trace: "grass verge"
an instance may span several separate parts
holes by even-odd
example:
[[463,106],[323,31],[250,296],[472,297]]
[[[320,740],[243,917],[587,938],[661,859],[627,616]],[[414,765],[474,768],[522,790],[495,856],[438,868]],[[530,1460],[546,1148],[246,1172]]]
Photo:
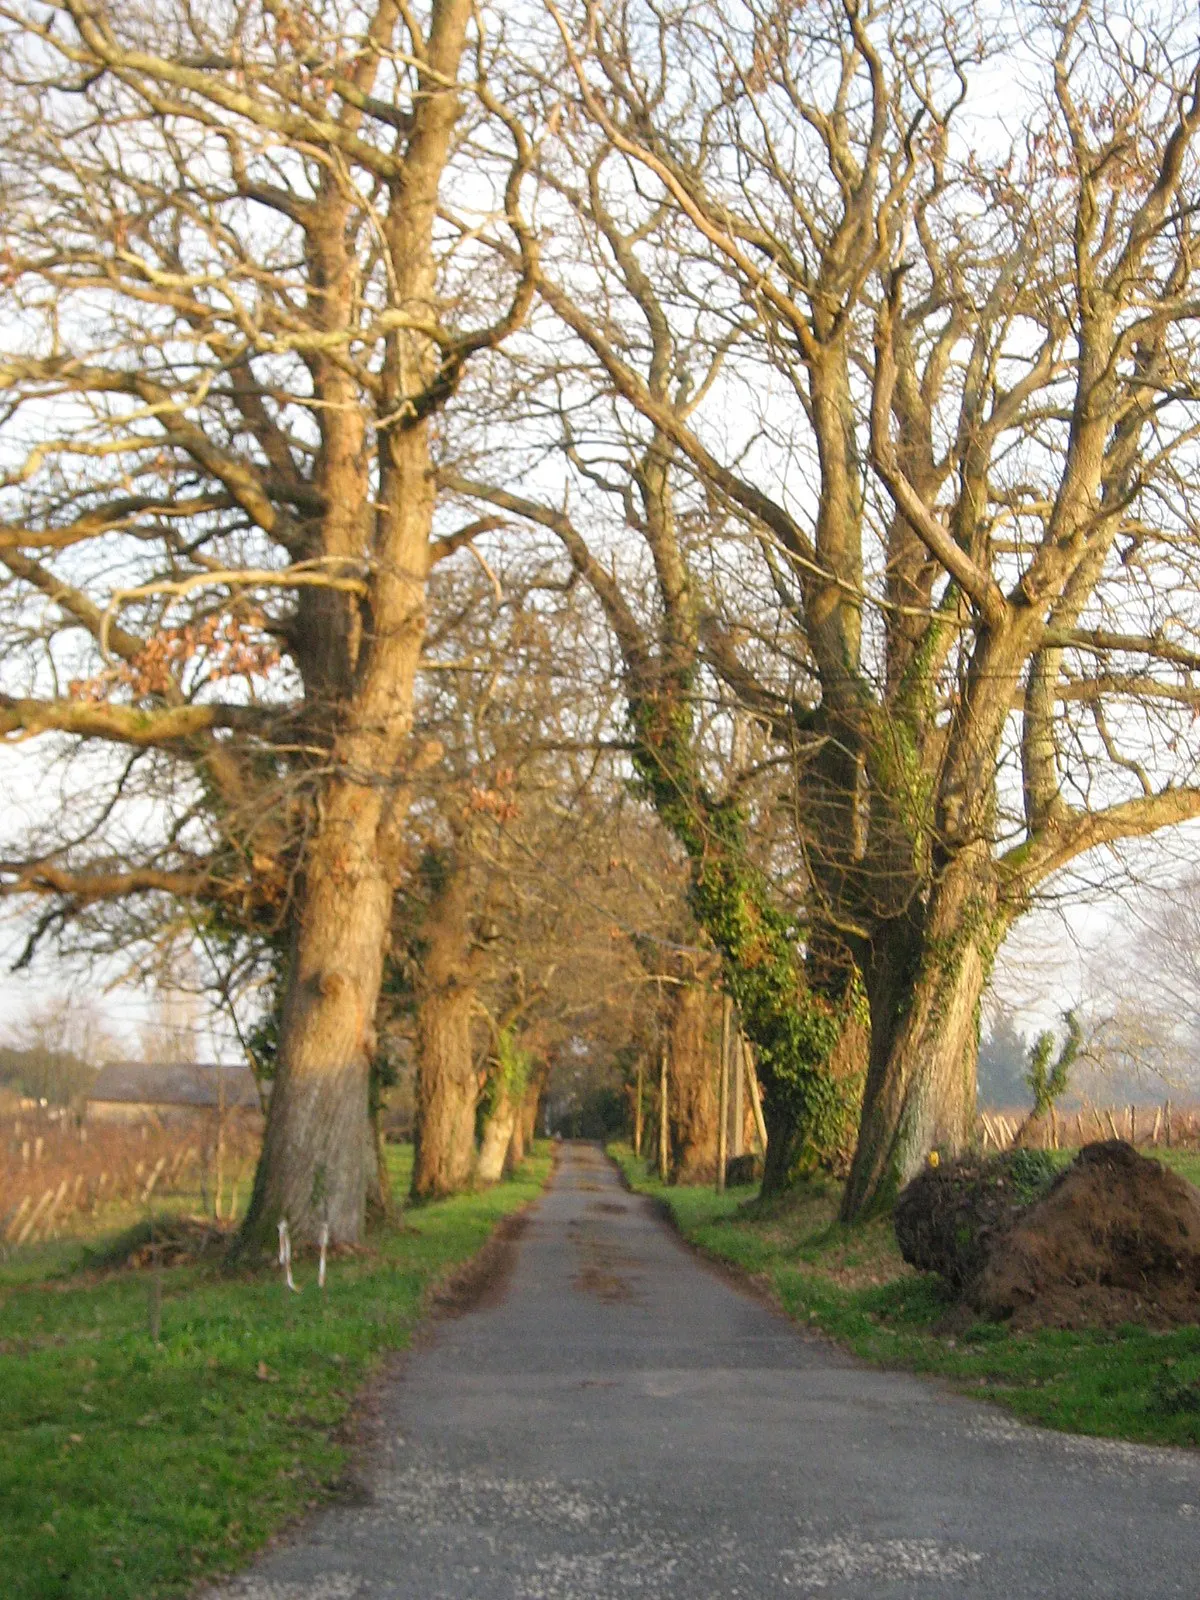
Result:
[[[493,1188],[408,1211],[401,1224],[374,1235],[363,1254],[331,1260],[327,1289],[319,1293],[313,1264],[296,1264],[301,1294],[288,1294],[276,1274],[225,1276],[217,1269],[183,1265],[163,1272],[160,1344],[148,1335],[148,1272],[89,1272],[77,1245],[71,1262],[56,1245],[39,1276],[25,1259],[0,1269],[0,1505],[0,1592],[9,1600],[152,1600],[186,1593],[199,1579],[239,1565],[288,1519],[336,1491],[348,1448],[337,1432],[381,1353],[404,1346],[425,1307],[430,1284],[478,1251],[501,1219],[533,1200],[547,1180],[551,1157],[541,1146],[516,1177]],[[396,1150],[394,1180],[403,1193],[411,1151]]]
[[[824,1331],[871,1364],[935,1375],[963,1390],[994,1401],[1028,1421],[1057,1429],[1133,1441],[1191,1446],[1200,1444],[1200,1326],[1158,1333],[1132,1324],[1110,1331],[1012,1333],[1002,1324],[978,1322],[950,1333],[944,1330],[950,1305],[937,1276],[917,1273],[902,1261],[887,1217],[847,1228],[836,1220],[840,1185],[818,1179],[773,1202],[759,1202],[752,1188],[715,1191],[664,1185],[626,1145],[609,1147],[632,1187],[667,1205],[685,1239],[765,1283],[791,1318]],[[1200,1156],[1163,1151],[1164,1158],[1192,1182],[1200,1181]]]

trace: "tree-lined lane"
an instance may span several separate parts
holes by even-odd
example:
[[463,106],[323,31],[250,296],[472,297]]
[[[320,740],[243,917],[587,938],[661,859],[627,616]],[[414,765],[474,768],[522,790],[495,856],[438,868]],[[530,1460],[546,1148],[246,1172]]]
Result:
[[609,1163],[593,1147],[566,1146],[556,1180],[531,1219],[504,1299],[443,1326],[433,1341],[413,1354],[382,1399],[386,1446],[372,1473],[367,1503],[332,1509],[225,1593],[252,1600],[541,1600],[637,1595],[690,1599],[787,1594],[833,1600],[935,1600],[942,1596],[1085,1600],[1195,1596],[1200,1546],[1200,1460],[1189,1454],[1044,1433],[909,1376],[867,1371],[734,1288],[686,1252],[643,1199],[624,1193]]

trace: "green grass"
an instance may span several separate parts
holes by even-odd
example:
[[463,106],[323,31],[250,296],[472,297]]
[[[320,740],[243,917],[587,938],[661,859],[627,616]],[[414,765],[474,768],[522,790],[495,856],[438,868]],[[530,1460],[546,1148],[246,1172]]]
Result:
[[[963,1390],[995,1401],[1026,1420],[1057,1429],[1127,1440],[1190,1446],[1200,1444],[1200,1325],[1159,1333],[1132,1324],[1112,1331],[1014,1333],[1001,1324],[978,1322],[946,1332],[950,1304],[936,1276],[916,1273],[902,1261],[887,1217],[849,1228],[836,1221],[839,1185],[817,1180],[772,1203],[758,1203],[753,1188],[733,1189],[720,1197],[710,1190],[664,1186],[626,1146],[611,1150],[633,1187],[666,1203],[686,1238],[765,1283],[791,1318],[830,1334],[863,1359],[880,1366],[936,1375]],[[1191,1181],[1200,1183],[1200,1156],[1190,1152],[1161,1151],[1168,1163]]]
[[[436,1277],[476,1252],[501,1218],[535,1198],[550,1171],[549,1150],[541,1146],[514,1181],[407,1212],[401,1225],[375,1235],[361,1255],[333,1259],[324,1295],[316,1289],[315,1263],[297,1263],[298,1296],[287,1293],[276,1273],[227,1276],[215,1268],[179,1267],[163,1273],[162,1341],[154,1346],[148,1335],[148,1273],[125,1271],[96,1274],[79,1265],[83,1250],[64,1241],[0,1268],[0,1592],[9,1600],[141,1600],[186,1593],[198,1577],[236,1567],[287,1520],[335,1490],[347,1456],[338,1429],[380,1354],[406,1344]],[[403,1193],[411,1151],[395,1151],[397,1189]]]
[[1153,1152],[1157,1157],[1193,1184],[1200,1187],[1200,1151],[1159,1148]]

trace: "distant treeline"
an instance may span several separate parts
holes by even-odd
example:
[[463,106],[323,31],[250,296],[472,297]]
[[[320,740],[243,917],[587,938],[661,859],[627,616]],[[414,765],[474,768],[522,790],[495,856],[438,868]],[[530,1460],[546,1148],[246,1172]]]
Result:
[[[1033,1096],[1028,1077],[1034,1037],[1021,1032],[1008,1014],[1000,1014],[980,1041],[978,1068],[978,1104],[984,1108],[1006,1110],[1032,1105]],[[1083,1059],[1072,1071],[1066,1091],[1058,1101],[1061,1112],[1076,1112],[1088,1105],[1154,1104],[1169,1098],[1196,1100],[1196,1089],[1174,1079],[1168,1080],[1147,1068],[1139,1072],[1116,1065],[1104,1067]]]
[[30,1047],[0,1046],[0,1086],[26,1097],[45,1100],[53,1105],[66,1105],[86,1091],[96,1077],[96,1069],[72,1052],[35,1045]]

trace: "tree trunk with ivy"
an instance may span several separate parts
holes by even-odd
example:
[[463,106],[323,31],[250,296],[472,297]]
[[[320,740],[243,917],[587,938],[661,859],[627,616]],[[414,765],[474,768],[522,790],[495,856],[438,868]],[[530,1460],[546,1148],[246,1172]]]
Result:
[[[824,993],[809,981],[801,927],[775,901],[768,878],[747,849],[745,818],[736,800],[714,796],[703,781],[694,707],[701,651],[693,581],[678,535],[670,471],[678,453],[666,412],[688,412],[672,374],[677,360],[666,316],[649,311],[655,425],[649,445],[631,466],[632,493],[623,503],[626,519],[640,513],[641,530],[653,558],[660,614],[653,637],[609,570],[566,516],[495,485],[451,478],[461,491],[552,529],[605,612],[621,651],[634,765],[648,801],[687,854],[691,872],[690,905],[697,923],[721,959],[723,986],[740,1010],[746,1037],[755,1048],[765,1116],[771,1135],[762,1192],[778,1192],[801,1169],[842,1167],[861,1099],[864,1039],[861,996],[850,962]],[[630,250],[609,222],[601,222],[619,266],[645,309],[654,293]],[[840,617],[855,613],[840,581],[829,586]],[[553,302],[587,340],[589,329],[560,296]],[[855,810],[853,786],[842,808]],[[856,1070],[833,1069],[857,1057]]]
[[514,1172],[526,1158],[528,1141],[526,1134],[528,1119],[525,1105],[523,1102],[516,1114],[508,1150],[508,1169]]
[[537,1136],[537,1116],[542,1097],[548,1084],[550,1072],[550,1063],[544,1059],[537,1059],[533,1065],[514,1136],[513,1161],[517,1163],[522,1160]]
[[910,916],[878,936],[868,980],[872,1019],[872,1050],[857,1149],[841,1207],[847,1221],[890,1205],[901,1187],[920,1171],[931,1149],[955,1155],[968,1145],[974,1120],[980,1003],[1006,922],[998,903],[997,873],[985,845],[962,852],[940,875],[924,916]]
[[476,1175],[481,1183],[496,1183],[504,1174],[518,1120],[519,1104],[502,1084],[496,1089],[494,1102],[484,1124]]
[[634,703],[632,720],[636,735],[634,763],[659,815],[686,850],[692,867],[690,900],[695,917],[721,957],[724,986],[741,1014],[743,1033],[754,1047],[769,1142],[763,1180],[764,1196],[782,1191],[802,1169],[837,1168],[852,1137],[861,1095],[860,1053],[865,1043],[859,991],[851,974],[844,974],[840,993],[822,995],[810,986],[799,930],[792,918],[774,903],[765,874],[752,861],[746,846],[744,816],[735,801],[713,799],[699,779],[685,684],[669,693]]
[[532,1058],[519,1044],[511,1028],[500,1029],[486,1090],[486,1113],[477,1174],[481,1181],[490,1183],[498,1181],[508,1167],[510,1152],[531,1075]]

